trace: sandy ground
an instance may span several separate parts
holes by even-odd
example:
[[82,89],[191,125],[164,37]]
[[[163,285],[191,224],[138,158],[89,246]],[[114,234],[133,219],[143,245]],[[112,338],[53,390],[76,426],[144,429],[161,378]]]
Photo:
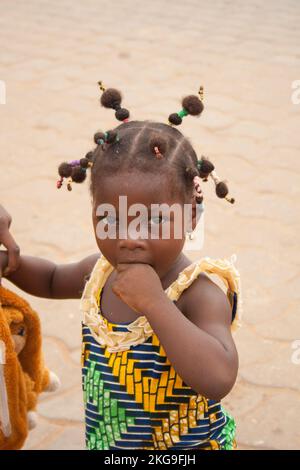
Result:
[[[294,340],[300,340],[299,295],[299,195],[300,105],[291,103],[292,82],[300,78],[300,5],[298,0],[205,1],[201,0],[172,1],[88,0],[84,2],[67,0],[20,1],[2,0],[0,23],[0,79],[5,81],[7,89],[7,105],[0,105],[1,190],[0,201],[13,216],[13,233],[24,254],[39,256],[61,263],[76,261],[97,250],[92,230],[87,184],[74,186],[73,192],[56,189],[57,166],[62,160],[82,157],[92,146],[92,136],[97,129],[107,130],[116,124],[113,113],[98,106],[97,80],[102,79],[106,85],[120,88],[124,94],[124,105],[130,109],[132,119],[151,119],[165,121],[170,112],[180,110],[180,100],[183,95],[197,92],[200,84],[204,84],[206,109],[200,120],[186,117],[181,129],[191,140],[199,154],[209,155],[216,165],[219,174],[227,179],[237,203],[233,206],[214,197],[212,185],[205,185],[206,209],[206,239],[203,251],[190,256],[228,257],[235,252],[242,281],[244,303],[243,326],[235,336],[240,358],[239,376],[236,386],[223,403],[236,419],[239,449],[300,449],[300,365],[292,360]],[[62,379],[62,389],[53,395],[42,395],[39,407],[39,424],[27,440],[26,449],[80,449],[84,447],[84,435],[80,367],[80,316],[77,301],[54,301],[23,294],[41,314],[44,336],[44,349],[47,363]],[[14,287],[4,279],[4,286]]]

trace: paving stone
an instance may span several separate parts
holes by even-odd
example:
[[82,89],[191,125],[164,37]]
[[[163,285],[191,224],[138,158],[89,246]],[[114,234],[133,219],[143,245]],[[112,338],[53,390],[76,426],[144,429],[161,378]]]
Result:
[[49,394],[47,398],[42,401],[39,405],[39,414],[46,418],[50,419],[54,422],[62,424],[67,424],[67,422],[82,423],[83,425],[84,419],[83,396],[79,382],[75,387],[69,391],[57,395],[53,397]]
[[61,435],[64,430],[64,427],[55,424],[50,421],[45,419],[40,415],[38,417],[37,426],[31,430],[25,443],[22,450],[35,450],[39,449],[44,450],[48,442],[53,439],[59,439]]
[[83,424],[79,426],[65,426],[62,433],[50,442],[45,446],[45,450],[62,450],[60,449],[69,450],[85,450],[85,430]]
[[298,427],[293,425],[298,407],[299,399],[299,393],[285,391],[274,391],[267,395],[262,403],[257,408],[247,415],[237,419],[237,426],[239,430],[239,440],[245,445],[253,446],[261,448],[292,450],[299,449],[299,444],[300,436]]

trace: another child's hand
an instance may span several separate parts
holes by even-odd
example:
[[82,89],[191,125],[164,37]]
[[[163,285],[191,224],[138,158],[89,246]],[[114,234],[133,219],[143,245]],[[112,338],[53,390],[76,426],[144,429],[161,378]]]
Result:
[[6,271],[8,264],[8,255],[7,251],[1,250],[0,251],[0,284],[1,286],[1,281],[5,271]]
[[135,263],[121,263],[116,266],[117,274],[112,286],[113,292],[131,308],[136,311],[142,313],[146,306],[151,305],[154,301],[158,301],[160,296],[165,296],[165,293],[162,287],[160,279],[155,270],[149,264]]
[[16,270],[19,264],[20,256],[20,251],[19,247],[16,243],[9,230],[12,220],[10,214],[5,210],[3,206],[0,205],[0,247],[2,243],[6,247],[8,254],[8,265],[4,273],[1,273],[5,275]]

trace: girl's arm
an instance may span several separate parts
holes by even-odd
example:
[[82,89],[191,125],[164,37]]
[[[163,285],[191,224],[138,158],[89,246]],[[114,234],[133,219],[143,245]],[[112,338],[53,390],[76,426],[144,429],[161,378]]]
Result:
[[186,384],[194,390],[208,398],[219,401],[229,393],[236,380],[238,368],[238,354],[231,333],[231,320],[232,314],[229,302],[223,291],[212,281],[204,275],[199,277],[186,292],[183,314],[167,296],[161,296],[158,302],[154,302],[143,310],[157,336],[160,340],[168,358],[176,371]]
[[[15,271],[8,274],[1,274],[6,278],[22,290],[34,296],[55,299],[63,299],[80,298],[85,282],[85,276],[89,274],[100,255],[99,252],[87,257],[78,262],[63,264],[56,264],[46,259],[30,256],[21,255],[19,258],[19,264]],[[0,251],[0,267],[3,273],[8,263],[8,254],[4,251]]]
[[170,362],[182,380],[196,392],[208,398],[218,401],[229,393],[235,382],[238,368],[238,356],[231,333],[231,307],[229,301],[222,289],[203,273],[182,293],[182,301],[181,310],[169,299],[162,287],[160,279],[156,272],[150,265],[138,263],[132,264],[122,263],[117,265],[117,274],[112,285],[112,291],[132,308],[146,316],[152,328],[159,339]]

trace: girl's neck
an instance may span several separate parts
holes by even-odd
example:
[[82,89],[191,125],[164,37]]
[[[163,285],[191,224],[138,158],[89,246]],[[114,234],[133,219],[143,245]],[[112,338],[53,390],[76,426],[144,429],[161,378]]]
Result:
[[162,286],[164,290],[168,288],[171,283],[177,279],[179,272],[180,272],[185,268],[191,264],[191,261],[185,256],[183,252],[181,252],[174,262],[171,267],[161,278],[161,280]]

